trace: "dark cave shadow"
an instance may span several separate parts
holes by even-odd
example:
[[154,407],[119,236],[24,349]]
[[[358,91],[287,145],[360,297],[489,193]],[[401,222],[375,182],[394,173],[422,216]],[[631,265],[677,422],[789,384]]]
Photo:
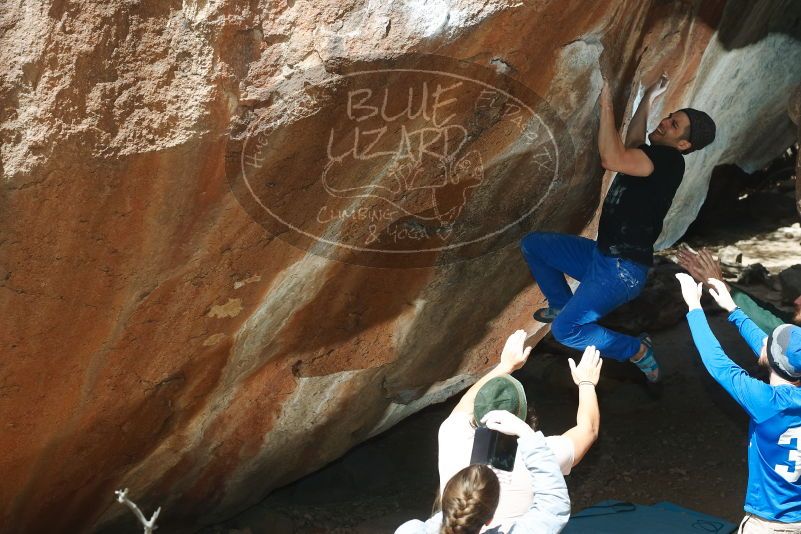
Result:
[[718,30],[718,39],[727,50],[740,49],[760,41],[771,33],[781,33],[801,42],[801,3],[794,0],[783,0],[779,1],[767,0],[756,1],[750,0],[729,0],[724,7],[720,20],[716,25],[712,19],[715,14],[713,10],[701,10],[699,16],[705,23]]

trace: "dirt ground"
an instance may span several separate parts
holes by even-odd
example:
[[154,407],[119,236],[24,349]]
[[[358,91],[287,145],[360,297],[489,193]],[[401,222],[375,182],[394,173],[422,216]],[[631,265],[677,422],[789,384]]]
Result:
[[[664,500],[736,522],[741,516],[747,475],[746,458],[747,417],[706,373],[689,336],[688,326],[684,323],[654,335],[655,348],[666,377],[661,399],[651,399],[636,371],[625,364],[607,361],[598,391],[602,414],[601,432],[597,443],[567,479],[574,512],[606,498],[649,504]],[[370,533],[391,532],[406,519],[427,517],[438,482],[436,467],[437,428],[455,404],[455,400],[428,408],[380,436],[357,447],[342,458],[317,473],[279,491],[226,526],[228,532],[347,532]],[[577,402],[576,389],[570,381],[566,359],[546,354],[534,354],[521,376],[545,434],[561,433],[574,424]],[[748,369],[756,363],[732,326],[721,313],[710,318],[712,326],[729,354]],[[537,378],[544,373],[552,377],[562,373],[564,379],[547,382]],[[538,356],[549,361],[536,363]]]
[[[614,499],[649,505],[664,500],[738,523],[741,517],[747,479],[747,419],[743,412],[708,375],[691,340],[686,322],[682,319],[675,326],[653,333],[656,354],[665,375],[661,398],[655,398],[645,389],[643,377],[633,366],[606,360],[598,391],[602,417],[600,439],[567,479],[574,512],[602,500]],[[325,468],[272,494],[268,499],[222,525],[206,529],[204,533],[389,533],[407,519],[428,517],[438,481],[436,463],[438,426],[455,404],[456,398],[422,411],[383,434],[359,446]],[[574,424],[578,393],[569,376],[566,355],[551,355],[539,346],[519,374],[546,435],[563,432]],[[795,225],[744,236],[742,230],[707,241],[713,251],[734,243],[743,251],[744,263],[760,261],[773,273],[801,260],[801,230]],[[764,377],[753,355],[723,313],[708,315],[713,329],[730,357],[755,376]],[[779,292],[770,283],[751,288],[761,297],[779,304]],[[696,239],[690,242],[696,247],[705,243]]]

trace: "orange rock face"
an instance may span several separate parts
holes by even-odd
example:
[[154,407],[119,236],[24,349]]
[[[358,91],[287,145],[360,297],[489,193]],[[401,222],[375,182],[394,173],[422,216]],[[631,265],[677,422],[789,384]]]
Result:
[[673,78],[660,113],[688,105],[708,110],[719,123],[716,145],[688,159],[687,177],[666,225],[663,242],[678,238],[702,202],[710,169],[720,162],[767,162],[790,143],[795,129],[786,123],[787,96],[801,74],[785,66],[801,64],[801,47],[786,22],[799,8],[791,2],[470,2],[463,0],[382,2],[200,0],[84,3],[55,0],[0,11],[0,104],[0,168],[3,174],[0,246],[0,344],[0,451],[0,522],[5,532],[114,532],[134,521],[112,492],[124,487],[145,512],[162,505],[161,527],[176,532],[227,517],[429,404],[457,392],[495,361],[507,333],[522,326],[541,336],[529,312],[542,301],[515,247],[518,238],[535,228],[591,234],[606,181],[596,156],[597,98],[604,75],[615,89],[618,118],[630,115],[640,82],[652,82],[665,69]]

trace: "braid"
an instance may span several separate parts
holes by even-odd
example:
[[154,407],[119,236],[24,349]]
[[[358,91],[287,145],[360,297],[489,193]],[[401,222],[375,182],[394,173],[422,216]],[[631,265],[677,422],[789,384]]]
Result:
[[492,511],[488,511],[486,507],[477,495],[465,495],[467,496],[454,498],[446,516],[443,517],[443,523],[442,534],[470,534],[478,532],[487,520],[481,520],[489,514],[491,518]]
[[475,464],[461,470],[447,483],[442,496],[442,504],[443,520],[440,534],[474,534],[479,532],[484,524],[488,522],[493,516],[499,500],[500,486],[496,475],[485,465]]

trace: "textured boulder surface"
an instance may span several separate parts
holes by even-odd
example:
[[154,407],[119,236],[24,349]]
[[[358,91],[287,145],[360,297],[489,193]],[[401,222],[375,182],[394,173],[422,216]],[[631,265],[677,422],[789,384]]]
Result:
[[707,111],[718,121],[717,143],[687,159],[687,171],[660,241],[665,246],[680,236],[702,204],[711,168],[724,162],[757,169],[790,145],[797,130],[787,117],[788,96],[801,82],[800,6],[793,1],[608,1],[326,0],[112,0],[101,2],[46,1],[3,3],[0,13],[0,169],[3,177],[0,244],[0,422],[0,522],[5,532],[116,532],[133,521],[129,511],[113,501],[113,490],[124,486],[146,511],[161,505],[164,531],[179,531],[224,518],[344,453],[348,448],[462,388],[495,359],[508,332],[521,326],[543,335],[529,318],[530,308],[542,302],[513,243],[526,231],[544,229],[593,235],[599,201],[610,177],[601,172],[596,149],[597,99],[604,74],[614,88],[618,121],[637,103],[637,86],[669,71],[672,84],[652,118],[689,104]]

